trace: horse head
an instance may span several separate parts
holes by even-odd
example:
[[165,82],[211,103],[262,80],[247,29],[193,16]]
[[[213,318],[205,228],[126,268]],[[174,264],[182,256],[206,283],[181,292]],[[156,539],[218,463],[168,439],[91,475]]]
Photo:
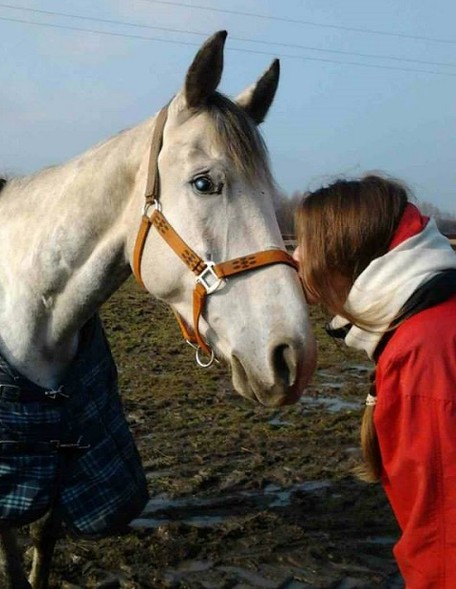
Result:
[[[279,80],[279,63],[276,59],[262,76],[233,101],[217,91],[223,68],[223,52],[226,35],[223,31],[214,35],[201,47],[188,70],[183,87],[169,103],[158,134],[151,155],[146,154],[140,168],[141,178],[150,177],[152,167],[156,192],[146,203],[146,208],[160,209],[160,219],[143,240],[136,274],[150,293],[169,304],[184,322],[198,332],[203,347],[230,364],[235,389],[244,396],[270,406],[292,403],[298,400],[315,367],[315,345],[308,318],[308,313],[296,270],[285,262],[249,267],[249,258],[257,252],[275,255],[285,249],[273,208],[279,195],[269,167],[267,151],[258,129],[272,104]],[[247,271],[228,277],[208,276],[217,283],[196,320],[194,309],[195,268],[191,266],[194,257],[205,267],[232,259]],[[178,256],[162,235],[171,226],[174,239],[183,241]],[[129,257],[134,268],[134,242],[138,229],[137,218],[129,242]]]

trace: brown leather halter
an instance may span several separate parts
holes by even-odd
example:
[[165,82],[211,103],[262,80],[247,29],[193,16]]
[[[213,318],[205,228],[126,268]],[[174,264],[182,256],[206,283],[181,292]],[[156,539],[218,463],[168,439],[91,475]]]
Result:
[[[145,203],[141,223],[136,240],[133,257],[133,272],[138,283],[144,287],[141,275],[141,259],[149,230],[152,224],[173,250],[196,276],[196,281],[193,293],[193,331],[189,328],[181,317],[176,313],[176,317],[180,326],[183,336],[187,342],[196,349],[196,360],[199,365],[205,367],[210,365],[215,359],[214,353],[203,339],[199,331],[199,320],[204,309],[206,297],[217,290],[224,283],[224,279],[257,268],[279,263],[286,264],[297,270],[297,265],[293,258],[284,250],[265,250],[220,263],[204,260],[187,245],[168,222],[162,213],[159,200],[160,188],[158,165],[158,158],[162,145],[164,128],[167,120],[168,107],[164,107],[158,114],[153,134],[149,162],[148,176],[145,197]],[[210,355],[210,359],[206,364],[199,358],[199,349]],[[151,208],[153,213],[148,215]]]

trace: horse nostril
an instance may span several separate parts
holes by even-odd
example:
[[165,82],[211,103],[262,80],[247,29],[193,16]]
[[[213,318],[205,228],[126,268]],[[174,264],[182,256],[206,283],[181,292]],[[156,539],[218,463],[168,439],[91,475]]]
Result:
[[297,363],[295,350],[289,344],[280,344],[273,350],[273,362],[274,370],[279,380],[288,386],[293,386],[296,380],[297,374]]

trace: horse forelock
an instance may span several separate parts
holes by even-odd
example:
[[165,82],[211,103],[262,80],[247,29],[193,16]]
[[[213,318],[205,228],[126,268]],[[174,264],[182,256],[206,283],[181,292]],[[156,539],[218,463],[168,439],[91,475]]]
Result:
[[256,179],[260,176],[267,181],[274,184],[269,165],[269,158],[266,145],[255,123],[242,108],[223,94],[216,92],[210,98],[205,105],[204,109],[209,115],[213,124],[214,140],[220,143],[221,147],[227,151],[237,170],[246,178]]

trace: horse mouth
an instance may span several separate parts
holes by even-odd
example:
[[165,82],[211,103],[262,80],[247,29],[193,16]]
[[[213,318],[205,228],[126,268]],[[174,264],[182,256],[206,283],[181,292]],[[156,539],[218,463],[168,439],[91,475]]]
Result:
[[297,366],[295,370],[291,372],[283,368],[276,373],[275,382],[266,384],[248,371],[235,354],[231,359],[232,380],[235,390],[242,396],[250,400],[257,402],[266,407],[278,407],[293,404],[299,401],[304,389],[307,379],[303,383],[303,379],[298,376],[301,373]]

